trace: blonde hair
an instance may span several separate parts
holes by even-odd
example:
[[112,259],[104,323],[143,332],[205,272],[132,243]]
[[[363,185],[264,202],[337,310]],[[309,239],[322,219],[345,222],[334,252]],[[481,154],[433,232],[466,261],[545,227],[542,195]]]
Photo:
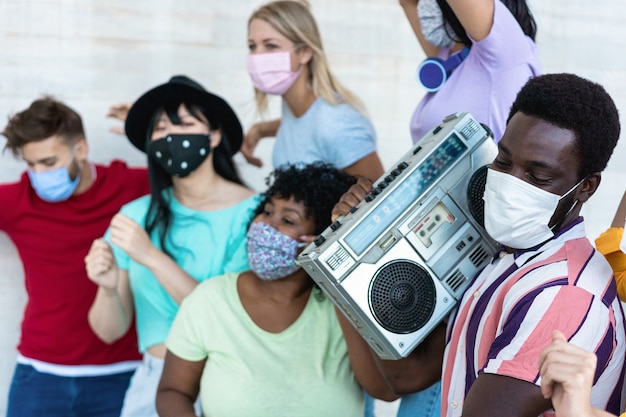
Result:
[[[307,1],[302,0],[279,0],[265,4],[252,13],[248,21],[248,28],[253,19],[261,19],[268,23],[297,46],[308,46],[313,52],[312,58],[307,64],[309,72],[309,78],[308,83],[316,97],[320,96],[333,105],[344,103],[351,105],[359,111],[365,114],[365,107],[360,99],[336,79],[330,71],[323,48],[321,37],[315,20],[309,9]],[[261,113],[267,109],[267,94],[255,89],[257,108]]]

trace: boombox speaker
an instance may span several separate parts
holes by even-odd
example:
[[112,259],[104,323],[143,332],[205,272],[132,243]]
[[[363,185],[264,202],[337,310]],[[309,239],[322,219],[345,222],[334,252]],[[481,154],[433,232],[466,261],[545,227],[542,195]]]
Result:
[[496,147],[489,129],[479,123],[469,113],[457,113],[447,117],[440,125],[435,127],[374,184],[374,188],[350,213],[331,224],[297,259],[301,265],[347,317],[376,353],[383,359],[399,359],[407,356],[453,309],[473,276],[487,264],[497,247],[484,230],[483,197],[488,165],[496,155]]

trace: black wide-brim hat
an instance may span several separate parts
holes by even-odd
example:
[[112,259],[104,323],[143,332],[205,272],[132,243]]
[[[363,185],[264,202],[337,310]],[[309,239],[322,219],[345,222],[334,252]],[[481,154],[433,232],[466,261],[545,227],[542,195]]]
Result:
[[210,119],[218,122],[220,128],[228,140],[230,150],[232,155],[239,151],[243,138],[243,130],[240,122],[236,114],[226,101],[220,97],[207,91],[198,83],[183,75],[172,76],[169,81],[150,90],[137,99],[129,110],[125,123],[125,131],[132,144],[144,153],[148,130],[153,129],[151,125],[154,113],[166,103],[177,101],[183,103],[196,104],[204,107],[210,115]]

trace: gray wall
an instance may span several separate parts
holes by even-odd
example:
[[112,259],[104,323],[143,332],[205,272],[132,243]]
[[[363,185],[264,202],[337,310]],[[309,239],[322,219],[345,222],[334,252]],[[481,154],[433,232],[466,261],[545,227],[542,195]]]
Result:
[[[120,124],[104,117],[109,104],[134,99],[148,88],[165,81],[173,74],[184,73],[196,78],[208,88],[229,100],[247,128],[256,120],[251,83],[245,70],[247,17],[260,0],[142,0],[131,2],[119,0],[0,0],[0,116],[4,127],[4,117],[22,109],[41,94],[51,94],[65,101],[83,115],[93,161],[104,162],[122,157],[134,165],[143,165],[146,159],[122,137],[109,132],[108,127]],[[415,80],[415,70],[423,56],[396,0],[310,0],[319,24],[332,67],[337,76],[366,102],[378,133],[380,154],[385,166],[390,166],[410,147],[409,118],[422,93]],[[626,3],[620,0],[593,2],[578,0],[531,1],[539,27],[538,42],[545,72],[573,72],[603,84],[621,108],[626,108],[626,59],[621,52],[626,51]],[[0,414],[4,414],[8,385],[14,363],[21,314],[25,299],[21,264],[11,243],[0,232]],[[588,235],[594,238],[609,225],[625,186],[626,144],[620,143],[614,155],[597,194],[584,208]],[[267,163],[262,169],[247,166],[242,157],[238,159],[243,175],[256,190],[264,188],[262,179],[269,172],[271,140],[257,150]],[[25,166],[5,154],[0,156],[0,182],[15,181]],[[278,99],[271,103],[271,116],[278,116]]]

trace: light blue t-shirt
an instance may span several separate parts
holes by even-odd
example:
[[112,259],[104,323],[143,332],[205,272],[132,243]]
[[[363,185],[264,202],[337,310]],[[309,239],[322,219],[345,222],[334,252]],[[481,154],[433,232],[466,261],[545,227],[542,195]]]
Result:
[[370,120],[353,107],[347,104],[332,105],[320,97],[311,106],[303,116],[297,118],[293,115],[283,99],[281,124],[276,136],[276,141],[273,151],[273,166],[277,168],[288,163],[309,163],[320,161],[329,163],[339,169],[343,169],[351,165],[368,155],[376,151],[376,136],[374,128]]
[[[182,205],[176,200],[171,190],[166,190],[166,194],[171,200],[170,208],[172,215],[166,244],[169,251],[180,267],[193,278],[200,282],[212,277],[221,275],[227,272],[240,272],[248,269],[246,242],[247,227],[259,202],[259,196],[253,196],[233,206],[221,210],[211,211],[201,211],[193,210]],[[135,305],[136,324],[140,351],[144,352],[149,346],[164,343],[179,306],[160,284],[154,275],[145,267],[132,260],[125,252],[115,245],[111,245],[119,268],[127,271]],[[145,196],[123,206],[120,212],[144,227],[151,196]],[[151,239],[156,248],[161,248],[157,233],[153,231]],[[105,238],[110,244],[110,231],[106,232]]]

